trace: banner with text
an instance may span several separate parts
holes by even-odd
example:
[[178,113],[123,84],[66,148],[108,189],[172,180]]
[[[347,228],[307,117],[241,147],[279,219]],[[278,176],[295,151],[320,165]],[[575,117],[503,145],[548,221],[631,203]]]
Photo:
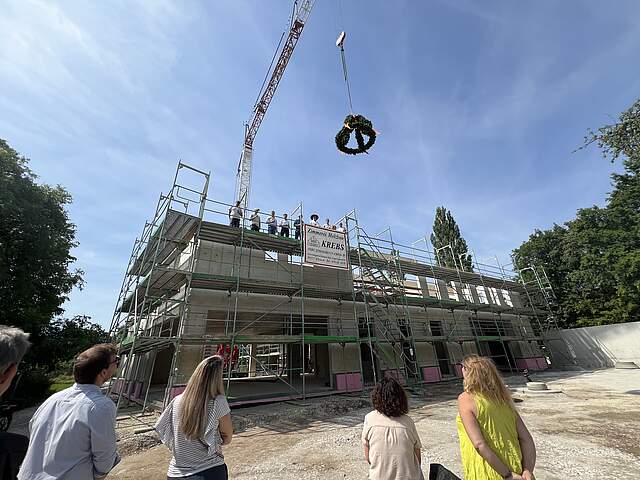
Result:
[[336,231],[304,224],[304,262],[320,266],[348,270],[349,268],[348,254],[346,233]]

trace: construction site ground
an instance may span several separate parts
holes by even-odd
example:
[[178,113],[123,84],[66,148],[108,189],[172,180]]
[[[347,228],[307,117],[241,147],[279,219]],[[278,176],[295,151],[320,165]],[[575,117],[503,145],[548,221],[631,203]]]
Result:
[[[555,479],[578,478],[582,480],[635,477],[640,470],[640,370],[609,370],[553,372],[533,375],[534,380],[546,382],[550,388],[562,393],[523,393],[525,383],[521,377],[509,377],[508,382],[514,393],[519,411],[534,437],[539,455],[535,472],[538,479]],[[360,439],[363,417],[370,409],[367,394],[335,396],[237,409],[232,412],[236,434],[231,444],[223,448],[231,479],[361,479],[367,477],[367,465],[364,461]],[[422,459],[425,476],[429,462],[440,463],[462,477],[455,418],[457,413],[456,398],[461,389],[460,382],[427,386],[426,392],[412,394],[410,416],[414,419],[423,444]],[[157,413],[134,418],[123,415],[118,423],[118,449],[123,459],[107,479],[165,479],[170,454],[152,432],[138,433],[154,423]],[[12,430],[21,431],[28,420],[28,412],[18,416]]]

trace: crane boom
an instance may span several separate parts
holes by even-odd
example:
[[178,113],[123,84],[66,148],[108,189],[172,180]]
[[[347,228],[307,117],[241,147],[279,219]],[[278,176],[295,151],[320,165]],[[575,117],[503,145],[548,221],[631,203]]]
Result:
[[251,117],[245,126],[244,144],[237,175],[236,200],[240,201],[243,208],[248,208],[251,182],[253,142],[282,77],[316,0],[303,0],[294,12],[287,38],[282,47],[277,61],[274,66],[268,83],[256,103]]

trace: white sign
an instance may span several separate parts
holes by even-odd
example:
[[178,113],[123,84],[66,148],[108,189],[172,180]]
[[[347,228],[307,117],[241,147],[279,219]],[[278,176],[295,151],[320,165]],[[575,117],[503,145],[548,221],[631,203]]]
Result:
[[346,233],[305,224],[304,227],[304,262],[320,266],[348,270],[349,268],[348,253]]

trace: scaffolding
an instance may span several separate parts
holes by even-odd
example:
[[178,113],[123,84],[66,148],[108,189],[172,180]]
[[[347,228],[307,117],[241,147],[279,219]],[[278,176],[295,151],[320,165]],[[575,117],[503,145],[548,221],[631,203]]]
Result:
[[[474,256],[472,271],[442,266],[438,253],[429,251],[425,237],[407,246],[394,240],[390,227],[375,235],[367,234],[353,209],[338,220],[345,223],[349,270],[332,269],[304,263],[301,234],[289,225],[290,236],[271,234],[263,228],[252,229],[246,214],[237,228],[228,224],[230,204],[207,198],[211,175],[179,161],[170,191],[160,196],[153,216],[135,241],[115,307],[110,332],[122,358],[120,370],[109,388],[119,403],[162,406],[182,390],[195,366],[202,358],[216,353],[224,356],[226,392],[231,404],[299,398],[360,390],[389,375],[406,384],[419,386],[460,375],[460,362],[465,353],[479,353],[494,358],[499,367],[511,371],[540,365],[546,332],[556,327],[553,315],[553,293],[544,270],[532,266],[522,271],[496,261],[495,266],[479,262]],[[305,218],[302,201],[291,209],[289,221]]]

